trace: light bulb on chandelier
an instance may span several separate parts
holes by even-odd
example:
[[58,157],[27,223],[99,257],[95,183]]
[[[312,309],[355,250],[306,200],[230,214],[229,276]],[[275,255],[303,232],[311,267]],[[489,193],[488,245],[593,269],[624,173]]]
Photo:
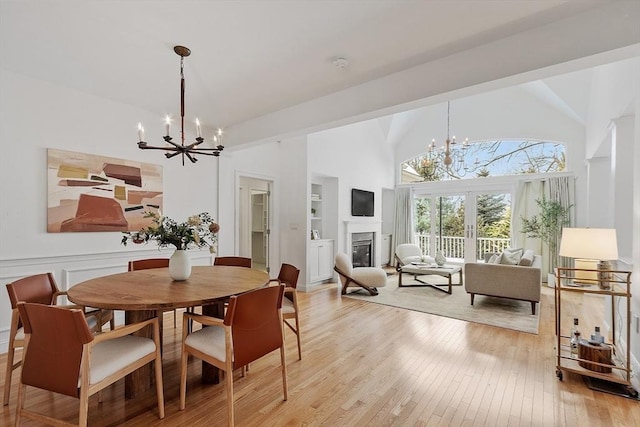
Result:
[[181,84],[180,89],[181,101],[180,124],[181,144],[174,143],[170,135],[171,125],[171,118],[167,115],[165,118],[165,135],[162,139],[170,145],[166,146],[150,146],[144,140],[144,128],[141,123],[138,123],[138,135],[139,139],[138,148],[145,150],[149,149],[169,151],[165,154],[166,158],[171,158],[181,154],[183,166],[185,156],[193,163],[197,162],[196,155],[205,155],[218,157],[224,148],[222,144],[222,129],[218,129],[216,133],[213,137],[214,147],[210,148],[200,147],[203,142],[201,125],[198,118],[195,119],[196,135],[195,142],[185,145],[184,118],[185,79],[184,78],[184,57],[190,56],[191,52],[187,47],[181,46],[174,46],[174,52],[180,56],[180,70]]

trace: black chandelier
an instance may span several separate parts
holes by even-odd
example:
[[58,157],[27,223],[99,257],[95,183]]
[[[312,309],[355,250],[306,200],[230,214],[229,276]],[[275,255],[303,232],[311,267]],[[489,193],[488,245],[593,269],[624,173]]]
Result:
[[195,155],[205,155],[218,157],[224,148],[222,144],[222,130],[219,128],[213,138],[216,145],[214,148],[206,148],[198,147],[205,141],[202,137],[200,122],[196,117],[196,135],[195,142],[185,145],[184,121],[184,110],[185,82],[183,68],[184,57],[190,56],[191,51],[187,47],[181,46],[174,46],[174,52],[180,56],[180,68],[181,84],[180,88],[181,122],[181,144],[174,143],[170,135],[170,120],[168,116],[166,117],[165,128],[166,135],[162,138],[170,145],[166,146],[150,146],[144,140],[144,129],[141,123],[138,124],[138,133],[139,137],[138,148],[145,150],[160,150],[169,151],[165,154],[166,158],[171,158],[181,154],[183,167],[185,162],[184,159],[185,156],[193,163],[197,162]]

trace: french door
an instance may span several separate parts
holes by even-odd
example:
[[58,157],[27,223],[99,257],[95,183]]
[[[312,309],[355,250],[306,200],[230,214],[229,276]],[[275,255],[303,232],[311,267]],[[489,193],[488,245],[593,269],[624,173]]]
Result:
[[511,229],[510,225],[511,195],[510,191],[491,190],[493,191],[469,191],[457,193],[437,194],[417,194],[414,199],[414,221],[416,242],[421,248],[423,253],[433,257],[440,250],[449,262],[456,263],[481,261],[485,252],[498,252],[509,246]]

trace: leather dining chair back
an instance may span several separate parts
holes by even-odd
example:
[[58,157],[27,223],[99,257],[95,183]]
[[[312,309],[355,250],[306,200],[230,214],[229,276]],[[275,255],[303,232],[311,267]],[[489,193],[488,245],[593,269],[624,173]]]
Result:
[[242,257],[236,256],[226,256],[222,257],[216,257],[214,260],[214,265],[227,266],[235,266],[242,267],[251,268],[252,261],[251,258]]
[[[9,331],[8,348],[4,388],[3,405],[8,405],[9,401],[12,378],[12,372],[21,365],[21,361],[15,362],[15,353],[17,348],[24,347],[24,330],[17,305],[22,302],[46,305],[56,305],[58,297],[67,295],[66,291],[59,291],[53,275],[49,273],[43,273],[24,277],[6,285],[12,311],[11,323]],[[114,328],[112,311],[96,310],[85,314],[93,331],[98,331],[105,322],[110,321],[112,329]],[[78,306],[71,306],[77,308],[82,308]]]
[[[151,362],[155,362],[157,402],[160,418],[164,418],[164,402],[162,380],[162,361],[160,356],[158,319],[154,318],[140,323],[128,325],[97,335],[93,335],[81,310],[64,308],[41,304],[19,303],[18,308],[24,322],[25,338],[25,349],[16,409],[16,425],[20,424],[21,417],[56,425],[64,424],[57,419],[43,413],[25,409],[26,387],[29,386],[73,397],[79,398],[79,426],[87,426],[89,396],[93,395],[126,375]],[[149,326],[153,328],[154,339],[129,335]]]
[[146,269],[159,268],[164,268],[169,266],[169,258],[151,258],[149,259],[145,259],[129,261],[128,266],[128,271],[133,271]]
[[[280,350],[284,400],[287,400],[287,381],[281,308],[284,290],[284,285],[261,288],[231,297],[224,319],[194,314],[185,314],[183,321],[183,338],[181,362],[180,410],[184,410],[186,405],[186,384],[188,355],[193,355],[225,371],[225,379],[227,394],[228,426],[234,426],[233,370],[244,366],[278,349]],[[188,319],[201,323],[206,327],[188,334]]]
[[[286,286],[282,306],[283,323],[292,330],[296,334],[299,360],[301,360],[301,342],[298,304],[297,299],[297,286],[300,270],[291,264],[282,263],[277,279],[273,279],[270,281],[275,281]],[[288,319],[295,319],[295,326],[288,321]]]

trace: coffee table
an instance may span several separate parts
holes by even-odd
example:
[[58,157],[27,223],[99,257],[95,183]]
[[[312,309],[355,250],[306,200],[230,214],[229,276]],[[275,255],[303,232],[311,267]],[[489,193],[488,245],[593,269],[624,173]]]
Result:
[[[446,265],[440,266],[429,264],[408,264],[401,267],[399,271],[398,286],[401,287],[431,287],[440,291],[450,294],[452,293],[452,277],[455,273],[459,273],[459,285],[463,285],[462,269],[460,266],[452,265]],[[448,284],[441,284],[429,283],[422,280],[417,276],[424,276],[427,275],[436,275],[448,278]],[[403,274],[409,274],[414,276],[415,281],[419,282],[419,284],[402,284],[402,278]],[[448,286],[448,290],[441,288],[444,286]]]

